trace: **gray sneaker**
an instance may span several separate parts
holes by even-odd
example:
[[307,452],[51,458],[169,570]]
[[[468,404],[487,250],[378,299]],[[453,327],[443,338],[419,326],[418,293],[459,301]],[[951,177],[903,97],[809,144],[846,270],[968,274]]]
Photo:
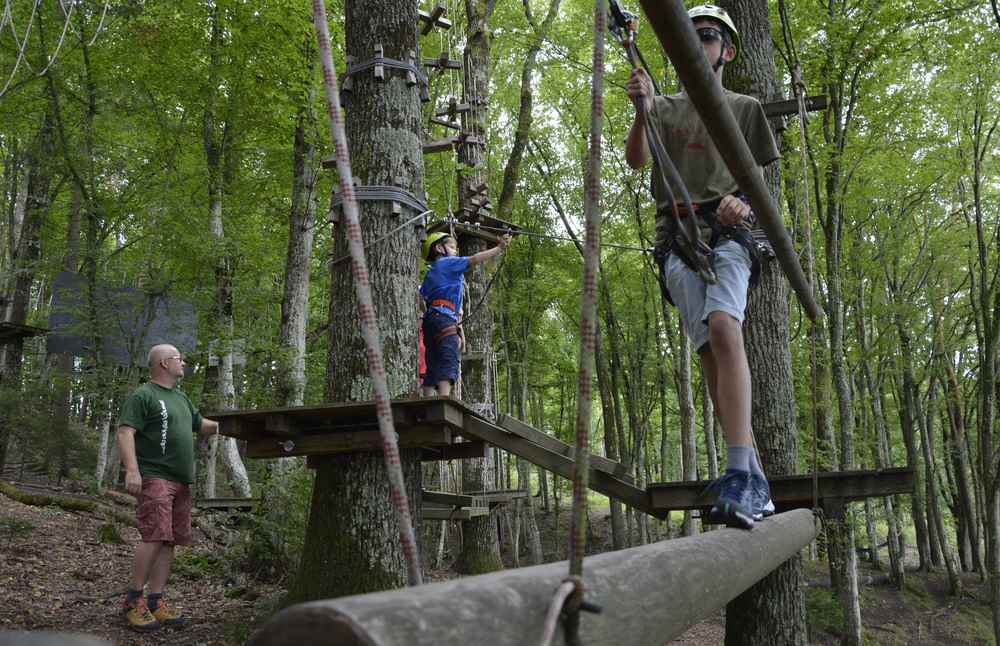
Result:
[[769,485],[765,477],[751,473],[750,482],[753,497],[752,512],[754,520],[758,521],[775,513],[775,507],[771,499]]

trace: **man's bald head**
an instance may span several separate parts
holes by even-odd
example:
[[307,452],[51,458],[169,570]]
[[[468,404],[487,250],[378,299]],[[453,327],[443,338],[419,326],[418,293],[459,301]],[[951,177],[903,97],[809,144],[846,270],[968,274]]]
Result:
[[159,344],[152,347],[148,353],[147,364],[150,369],[152,369],[160,364],[160,362],[168,358],[179,354],[177,349],[173,346],[169,344]]

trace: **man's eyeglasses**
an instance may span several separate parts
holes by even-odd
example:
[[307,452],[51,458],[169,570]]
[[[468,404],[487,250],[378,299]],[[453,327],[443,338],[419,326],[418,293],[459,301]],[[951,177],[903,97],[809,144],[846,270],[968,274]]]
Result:
[[701,42],[712,42],[717,40],[722,41],[724,38],[722,31],[713,27],[703,27],[696,30]]

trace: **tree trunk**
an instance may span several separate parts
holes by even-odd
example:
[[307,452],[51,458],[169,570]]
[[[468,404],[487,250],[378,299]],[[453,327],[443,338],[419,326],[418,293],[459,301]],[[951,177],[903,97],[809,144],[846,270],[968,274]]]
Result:
[[948,544],[940,502],[940,486],[938,482],[933,451],[934,444],[933,435],[933,425],[937,415],[937,379],[932,375],[928,388],[926,414],[919,416],[921,423],[921,443],[927,471],[928,495],[928,509],[930,513],[930,519],[934,526],[938,537],[943,560],[948,574],[950,595],[959,595],[962,587],[960,576],[955,561],[953,552]]
[[[16,272],[11,301],[6,314],[6,321],[17,324],[26,324],[32,287],[34,282],[36,265],[41,253],[40,231],[49,214],[50,202],[49,192],[54,170],[55,134],[51,116],[46,113],[35,139],[27,152],[25,163],[27,176],[23,220],[13,253],[12,264]],[[24,338],[18,338],[8,344],[0,381],[11,388],[19,388]],[[4,414],[0,411],[0,473],[2,473],[13,429]]]
[[[754,391],[752,399],[752,422],[763,467],[768,474],[780,475],[794,473],[797,462],[797,441],[795,399],[789,344],[787,284],[776,263],[764,263],[761,268],[760,281],[749,296],[745,340]],[[807,635],[802,587],[801,557],[795,556],[727,605],[726,614],[726,645],[756,645],[781,646],[806,644]],[[728,79],[739,78],[741,82],[729,85],[733,90],[754,95],[762,101],[774,100],[780,95],[775,79],[770,25],[767,2],[760,0],[728,0],[721,4],[738,17],[744,47]],[[780,204],[780,170],[775,163],[765,170],[765,177],[769,184],[772,200]]]
[[[395,512],[389,501],[389,485],[382,454],[369,451],[319,459],[300,571],[289,595],[292,600],[301,601],[405,586],[407,574]],[[405,75],[386,69],[385,81],[377,81],[371,72],[354,75],[346,123],[354,174],[360,185],[393,185],[420,195],[423,183],[422,128],[418,86],[408,86]],[[366,251],[390,394],[397,396],[410,392],[417,372],[417,323],[419,316],[413,294],[417,283],[417,254],[419,243],[416,230],[407,227]],[[373,396],[364,343],[357,325],[357,300],[348,263],[331,267],[330,336],[325,396],[332,402],[367,400]],[[419,61],[416,5],[382,0],[347,1],[345,27],[347,53],[360,62],[370,59],[375,44],[381,44],[386,58],[406,59],[412,50]],[[360,223],[365,241],[377,239],[399,225],[387,202],[365,201],[359,203]],[[412,518],[420,519],[421,468],[419,451],[400,451]],[[335,258],[346,253],[346,237],[335,230]]]
[[316,158],[317,122],[313,105],[315,98],[315,85],[312,72],[315,68],[315,49],[309,34],[309,42],[301,48],[307,62],[309,90],[304,93],[297,117],[293,151],[293,182],[288,227],[289,234],[286,259],[279,339],[279,365],[276,383],[278,401],[284,406],[303,406],[306,383],[305,370],[306,328],[308,323],[310,276],[310,269],[315,228],[316,197],[315,192],[317,162]]

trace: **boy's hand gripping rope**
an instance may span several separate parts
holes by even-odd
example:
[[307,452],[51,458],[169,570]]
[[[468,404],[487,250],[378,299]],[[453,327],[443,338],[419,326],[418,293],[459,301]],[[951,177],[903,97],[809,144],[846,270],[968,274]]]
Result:
[[324,74],[328,114],[332,138],[334,142],[343,204],[344,223],[351,257],[351,264],[358,301],[358,312],[362,334],[367,347],[367,360],[372,379],[377,416],[392,498],[396,511],[402,547],[408,570],[409,585],[421,585],[422,577],[418,552],[400,463],[399,450],[394,429],[383,357],[360,227],[347,139],[331,51],[328,24],[324,0],[312,0],[313,16]]
[[[713,251],[700,237],[695,219],[695,213],[689,193],[677,169],[664,146],[658,132],[651,119],[651,97],[641,97],[635,106],[643,118],[644,132],[654,163],[652,178],[661,198],[656,205],[658,214],[668,212],[673,218],[677,232],[674,242],[688,263],[706,283],[715,284],[718,280],[712,264]],[[609,10],[610,30],[617,38],[625,51],[633,70],[644,69],[652,81],[652,77],[635,41],[639,17],[621,8],[619,0],[611,0]],[[688,216],[681,219],[677,206],[677,202],[671,184],[679,189]]]

